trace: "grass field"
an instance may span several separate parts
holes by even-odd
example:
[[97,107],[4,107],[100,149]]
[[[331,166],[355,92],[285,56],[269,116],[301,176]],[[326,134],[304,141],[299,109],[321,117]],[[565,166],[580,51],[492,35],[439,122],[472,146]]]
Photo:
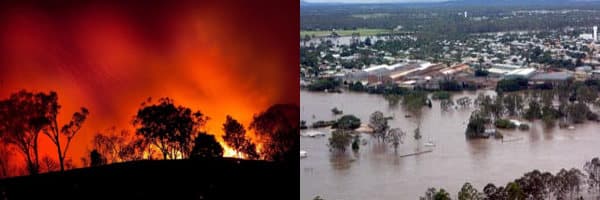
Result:
[[352,17],[364,19],[368,19],[379,18],[385,17],[392,16],[392,14],[386,13],[373,13],[371,14],[358,14],[352,15]]
[[[359,28],[361,29],[351,30],[336,30],[335,32],[339,34],[341,36],[350,36],[354,33],[359,33],[361,37],[362,36],[372,36],[380,34],[383,34],[391,32],[391,30],[385,29],[373,29]],[[310,35],[312,37],[313,35],[317,37],[323,37],[331,34],[332,30],[320,30],[318,31],[301,31],[300,34],[302,38],[306,35]]]

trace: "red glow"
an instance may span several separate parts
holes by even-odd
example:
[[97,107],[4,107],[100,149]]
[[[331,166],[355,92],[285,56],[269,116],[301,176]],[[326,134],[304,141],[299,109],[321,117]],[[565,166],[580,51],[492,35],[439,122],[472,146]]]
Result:
[[[94,134],[109,127],[132,128],[131,121],[141,102],[147,98],[172,97],[177,104],[200,110],[211,118],[206,127],[209,133],[215,133],[220,142],[221,128],[227,113],[248,127],[253,115],[276,103],[288,103],[299,104],[297,61],[297,48],[290,49],[290,44],[297,45],[297,18],[284,18],[291,13],[271,12],[255,12],[262,6],[278,6],[278,1],[263,3],[241,1],[233,3],[177,4],[138,5],[91,3],[49,8],[24,4],[3,6],[0,12],[0,98],[4,98],[21,89],[33,91],[57,91],[62,108],[59,117],[59,123],[65,123],[78,108],[85,105],[90,111],[90,116],[73,142],[68,155],[77,164],[91,146],[91,140]],[[41,151],[55,158],[55,147],[45,138],[40,136]],[[225,155],[232,155],[231,150],[227,150]]]

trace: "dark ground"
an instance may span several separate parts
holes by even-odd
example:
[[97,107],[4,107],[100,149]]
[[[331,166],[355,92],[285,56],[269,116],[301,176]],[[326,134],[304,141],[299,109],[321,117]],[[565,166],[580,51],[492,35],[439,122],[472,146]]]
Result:
[[115,164],[91,168],[77,169],[61,173],[50,173],[33,176],[21,177],[0,180],[0,200],[29,199],[299,199],[299,181],[298,164],[292,163],[279,163],[230,159],[220,159],[218,160],[177,160],[155,161],[140,161]]

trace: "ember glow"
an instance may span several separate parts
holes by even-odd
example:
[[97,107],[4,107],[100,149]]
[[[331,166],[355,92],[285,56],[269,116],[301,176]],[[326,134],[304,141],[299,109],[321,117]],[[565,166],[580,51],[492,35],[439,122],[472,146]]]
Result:
[[[6,98],[12,93],[22,89],[40,92],[57,91],[61,107],[58,123],[66,123],[73,113],[82,106],[88,107],[90,114],[79,134],[75,137],[68,155],[77,165],[90,149],[92,137],[97,132],[112,126],[132,130],[131,122],[142,101],[149,97],[155,98],[168,97],[174,99],[176,104],[199,110],[210,117],[205,130],[215,135],[218,142],[222,144],[225,156],[237,156],[236,152],[222,142],[222,126],[226,115],[230,115],[247,127],[254,115],[277,103],[289,103],[299,105],[297,47],[298,35],[298,14],[282,13],[285,11],[259,12],[260,8],[266,6],[280,6],[284,1],[261,2],[247,1],[188,3],[174,3],[160,2],[140,4],[141,3],[80,3],[65,5],[35,5],[27,3],[8,3],[0,7],[0,98]],[[40,137],[40,153],[55,157],[55,148],[45,137]]]

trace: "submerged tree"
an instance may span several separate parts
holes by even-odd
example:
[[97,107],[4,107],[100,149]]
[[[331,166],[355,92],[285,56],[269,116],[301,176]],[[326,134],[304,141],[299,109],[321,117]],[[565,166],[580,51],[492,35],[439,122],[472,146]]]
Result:
[[331,133],[331,137],[329,139],[329,144],[330,150],[337,151],[342,153],[346,151],[346,149],[352,140],[352,135],[353,131],[350,130],[338,129]]
[[380,141],[384,141],[386,136],[387,131],[389,128],[389,126],[382,112],[378,111],[376,111],[370,115],[369,123],[369,127],[373,129],[373,133],[379,140]]
[[361,123],[360,119],[353,115],[345,115],[340,118],[337,121],[333,126],[333,128],[339,129],[352,130],[356,129],[360,127]]
[[219,143],[215,139],[214,135],[210,135],[206,133],[202,132],[196,138],[194,142],[194,147],[190,156],[192,158],[221,158],[223,155],[223,149]]
[[397,152],[397,147],[398,149],[399,144],[403,143],[402,139],[405,135],[407,133],[403,132],[400,128],[393,128],[388,131],[386,138],[388,142],[388,143],[392,144],[393,147],[395,152]]
[[223,130],[225,134],[223,138],[226,144],[232,148],[237,151],[238,155],[244,154],[248,158],[253,159],[257,159],[259,156],[257,152],[255,146],[250,140],[246,138],[246,131],[243,125],[229,115],[226,117],[226,121],[223,125]]
[[146,102],[142,103],[142,108],[139,109],[133,121],[134,126],[136,126],[136,134],[143,136],[149,144],[156,146],[161,152],[164,159],[187,158],[192,150],[193,140],[197,134],[199,128],[203,127],[208,118],[198,110],[194,112],[190,109],[182,106],[175,106],[173,100],[168,98],[161,98],[157,104],[151,105],[145,105],[151,101],[150,99]]

